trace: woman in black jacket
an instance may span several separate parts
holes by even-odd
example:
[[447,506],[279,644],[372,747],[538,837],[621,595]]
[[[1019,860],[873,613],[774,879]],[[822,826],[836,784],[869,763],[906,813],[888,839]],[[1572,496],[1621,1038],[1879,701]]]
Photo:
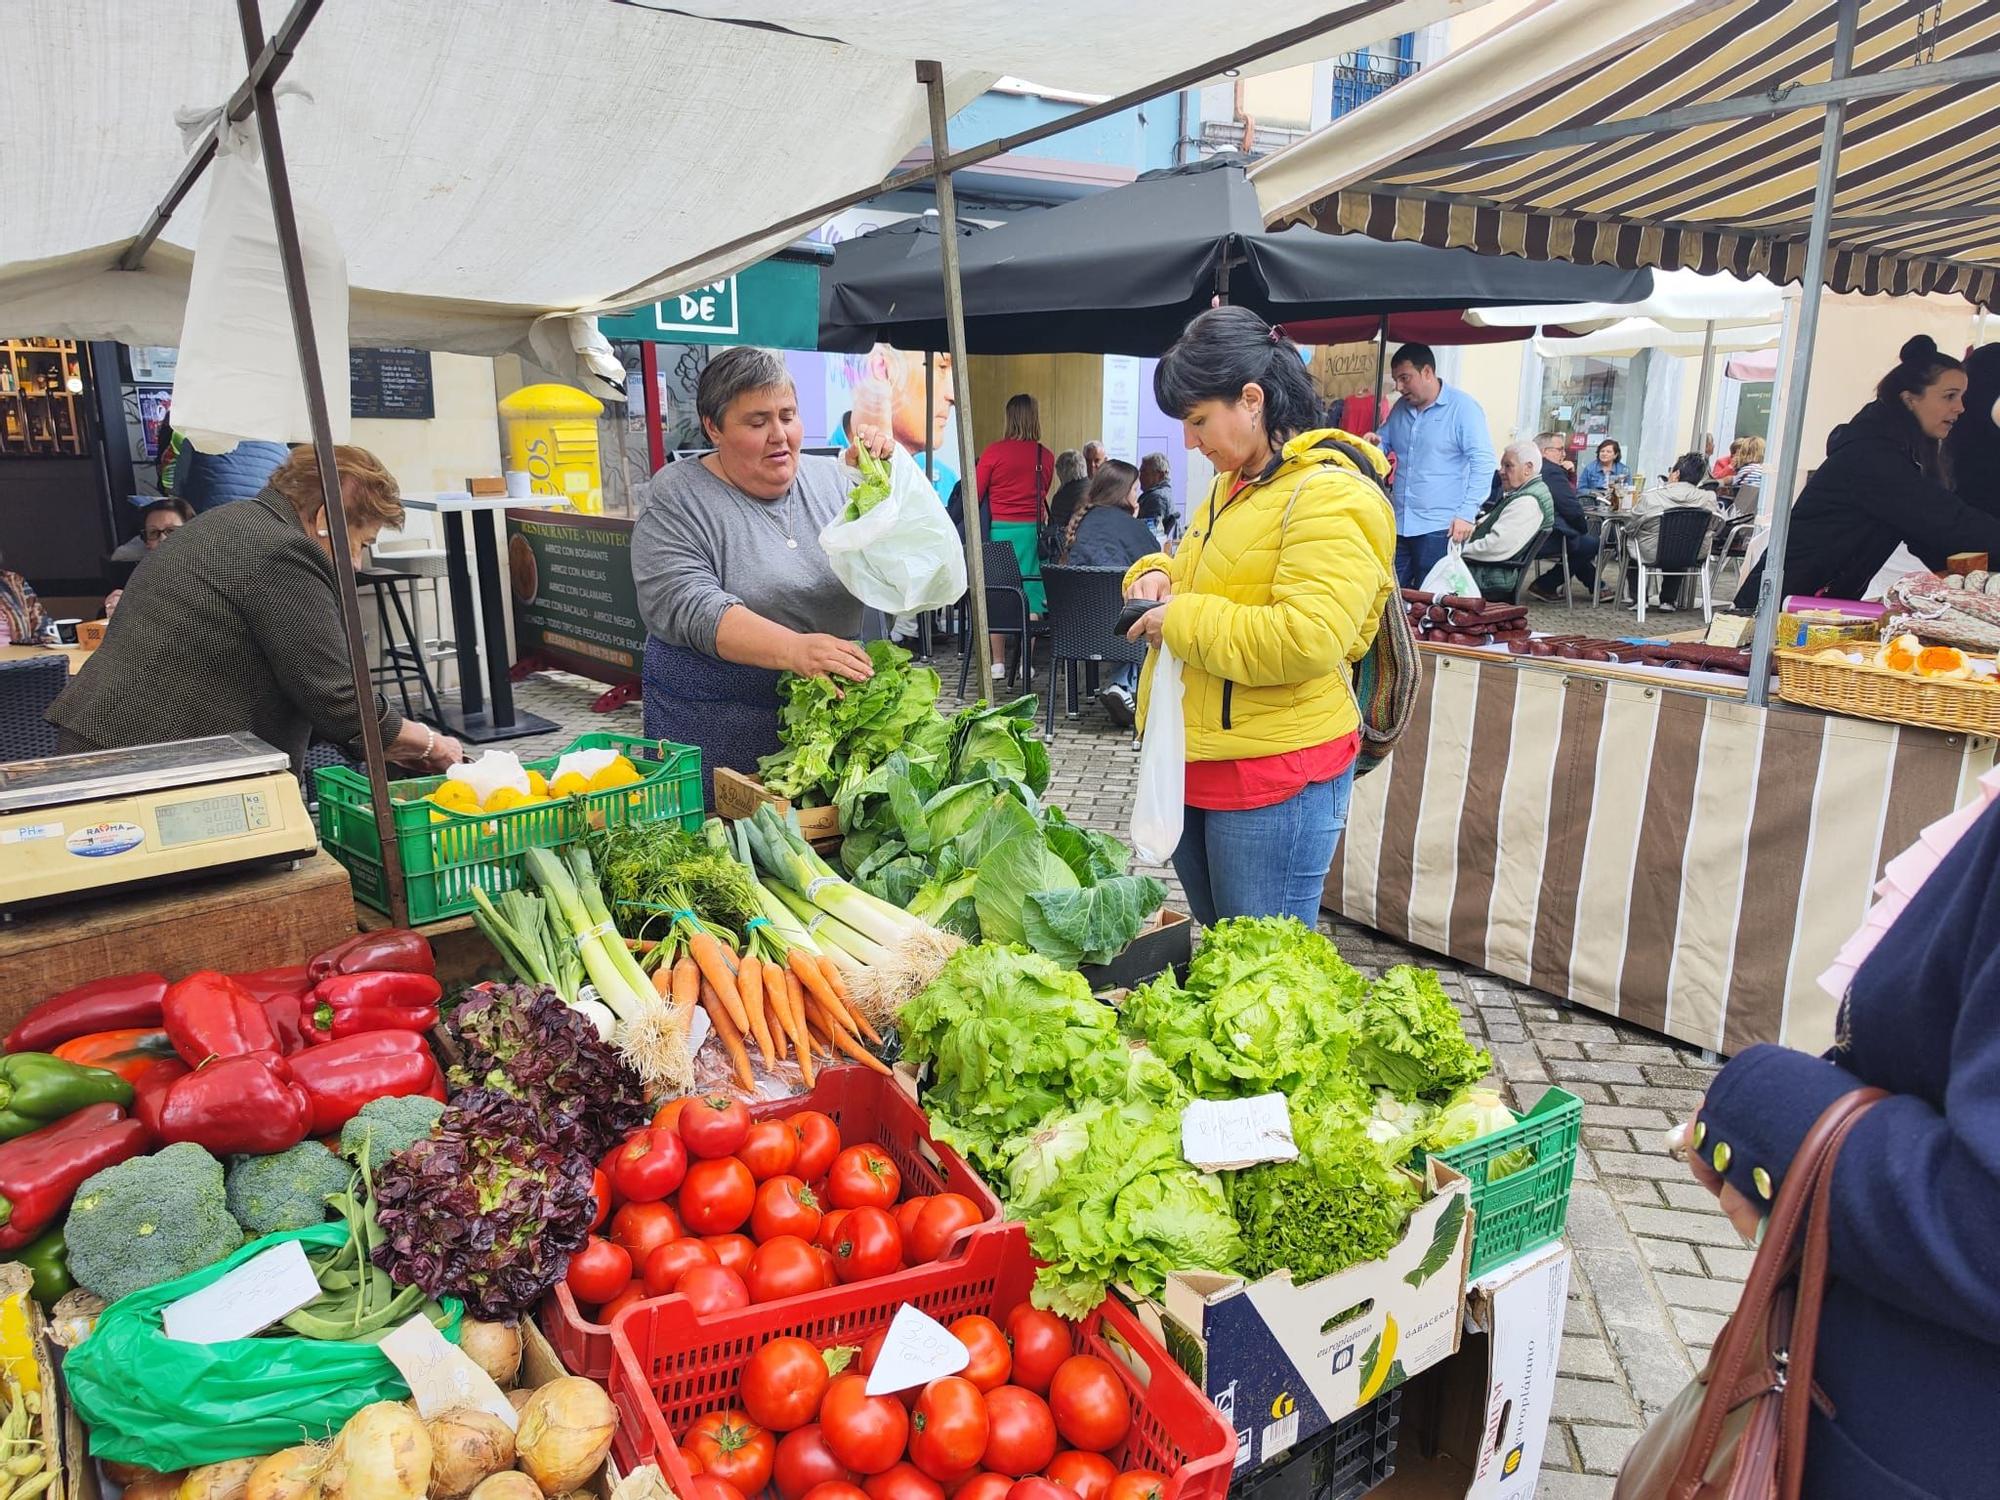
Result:
[[1968,383],[1964,399],[1964,415],[1954,424],[1945,443],[1945,468],[1950,487],[1966,504],[1989,515],[2000,517],[2000,415],[2000,345],[1985,345],[1971,352],[1964,365]]
[[[1781,594],[1857,599],[1900,543],[1908,546],[1927,566],[1938,570],[1954,552],[1986,552],[2000,559],[2000,518],[1967,505],[1942,480],[1942,443],[1964,411],[1967,376],[1960,362],[1939,352],[1930,337],[1919,335],[1904,345],[1899,362],[1878,384],[1876,398],[1829,436],[1827,459],[1814,473],[1793,507]],[[1736,600],[1738,608],[1754,609],[1764,568],[1761,561],[1745,580]]]
[[[1142,558],[1160,552],[1160,544],[1150,528],[1138,518],[1139,474],[1133,466],[1118,460],[1107,460],[1092,477],[1067,524],[1060,560],[1063,566],[1119,569],[1121,573]],[[1137,663],[1126,663],[1114,668],[1110,681],[1098,696],[1114,723],[1128,729],[1135,723]]]

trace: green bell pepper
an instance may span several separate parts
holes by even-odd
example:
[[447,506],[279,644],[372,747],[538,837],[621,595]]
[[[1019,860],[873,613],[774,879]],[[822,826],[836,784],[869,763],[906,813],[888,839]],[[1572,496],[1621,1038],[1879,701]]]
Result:
[[131,1085],[112,1071],[73,1063],[44,1053],[18,1053],[0,1057],[0,1140],[12,1140],[61,1119],[91,1104],[109,1103],[130,1107],[133,1097]]
[[66,1243],[62,1227],[58,1226],[16,1252],[12,1258],[29,1268],[33,1276],[32,1295],[44,1309],[50,1308],[75,1286],[67,1266]]

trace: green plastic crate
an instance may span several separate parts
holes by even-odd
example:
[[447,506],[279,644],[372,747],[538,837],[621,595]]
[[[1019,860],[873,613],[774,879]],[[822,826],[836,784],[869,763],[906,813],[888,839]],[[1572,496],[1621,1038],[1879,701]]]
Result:
[[[1439,1159],[1465,1176],[1471,1184],[1471,1205],[1476,1217],[1469,1280],[1561,1237],[1564,1230],[1583,1116],[1582,1100],[1553,1086],[1510,1128],[1437,1153]],[[1533,1153],[1533,1164],[1491,1183],[1487,1179],[1492,1162],[1525,1146]]]
[[[522,854],[530,848],[552,848],[573,842],[590,827],[671,820],[692,831],[705,816],[698,748],[615,734],[597,733],[582,735],[564,751],[608,749],[624,752],[641,774],[639,783],[500,813],[455,814],[433,821],[436,805],[424,800],[445,778],[427,777],[390,782],[410,922],[420,924],[474,911],[476,888],[494,896],[523,884]],[[382,912],[388,909],[380,841],[366,776],[344,766],[316,770],[321,843],[349,870],[355,897]],[[561,755],[523,765],[551,777]]]

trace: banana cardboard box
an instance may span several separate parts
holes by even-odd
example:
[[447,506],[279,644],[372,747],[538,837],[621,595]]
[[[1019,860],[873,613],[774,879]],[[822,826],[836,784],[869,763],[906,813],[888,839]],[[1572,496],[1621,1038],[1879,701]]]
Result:
[[1435,1158],[1426,1164],[1426,1199],[1413,1215],[1401,1241],[1385,1256],[1300,1286],[1281,1271],[1252,1282],[1236,1276],[1189,1272],[1173,1273],[1160,1300],[1129,1299],[1187,1373],[1237,1430],[1239,1474],[1280,1455],[1457,1350],[1473,1231],[1469,1182]]

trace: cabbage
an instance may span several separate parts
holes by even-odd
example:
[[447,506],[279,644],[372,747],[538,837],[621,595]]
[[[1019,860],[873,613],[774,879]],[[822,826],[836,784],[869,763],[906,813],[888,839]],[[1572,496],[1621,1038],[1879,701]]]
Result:
[[1387,1089],[1375,1090],[1375,1104],[1364,1132],[1388,1163],[1402,1163],[1428,1141],[1437,1113],[1434,1107],[1421,1101],[1402,1101]]
[[1517,1119],[1496,1091],[1482,1088],[1469,1088],[1460,1093],[1438,1112],[1427,1133],[1427,1149],[1434,1151],[1444,1150],[1512,1127]]

